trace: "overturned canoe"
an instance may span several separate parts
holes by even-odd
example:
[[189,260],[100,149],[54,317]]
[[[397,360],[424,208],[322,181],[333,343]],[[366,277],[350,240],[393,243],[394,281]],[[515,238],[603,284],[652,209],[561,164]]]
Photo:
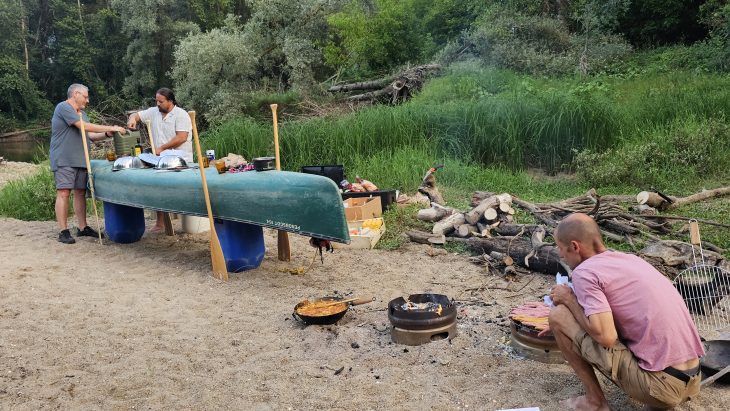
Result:
[[[217,218],[268,227],[314,237],[346,243],[350,241],[341,197],[337,186],[328,178],[309,174],[277,171],[229,173],[218,174],[215,168],[205,168],[213,215]],[[163,171],[151,169],[126,169],[113,172],[111,162],[94,159],[91,163],[96,198],[101,201],[141,208],[207,217],[200,172],[197,168],[180,171]]]

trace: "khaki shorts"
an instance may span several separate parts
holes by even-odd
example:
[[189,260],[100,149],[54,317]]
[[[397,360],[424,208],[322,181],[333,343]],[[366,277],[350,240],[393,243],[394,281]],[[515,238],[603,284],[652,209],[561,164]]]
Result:
[[662,371],[653,372],[641,369],[633,353],[622,343],[618,342],[611,348],[605,348],[590,337],[584,330],[580,330],[572,340],[576,349],[586,361],[590,363],[631,397],[649,406],[659,408],[671,408],[694,397],[700,391],[700,373],[690,379],[687,383]]

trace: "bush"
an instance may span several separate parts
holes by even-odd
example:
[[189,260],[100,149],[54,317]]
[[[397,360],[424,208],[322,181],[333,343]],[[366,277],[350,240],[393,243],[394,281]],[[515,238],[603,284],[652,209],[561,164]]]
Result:
[[659,126],[645,136],[634,135],[629,137],[627,142],[619,147],[602,152],[585,150],[577,154],[575,161],[579,177],[590,185],[599,187],[609,185],[619,186],[628,184],[647,188],[651,186],[675,193],[681,191],[693,190],[705,181],[727,180],[730,176],[730,157],[726,156],[730,149],[730,126],[726,123],[725,118],[702,119],[692,117],[685,119],[679,119],[666,126]]
[[0,215],[21,220],[30,221],[46,221],[55,219],[55,204],[56,192],[53,174],[47,166],[43,166],[38,174],[23,179],[10,182],[0,190]]

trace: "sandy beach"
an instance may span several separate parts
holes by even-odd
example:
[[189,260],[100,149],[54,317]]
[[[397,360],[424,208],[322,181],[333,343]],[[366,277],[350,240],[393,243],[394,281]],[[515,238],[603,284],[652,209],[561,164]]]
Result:
[[[506,317],[511,307],[541,298],[554,279],[541,274],[520,274],[512,284],[468,262],[466,256],[450,254],[428,257],[427,246],[411,244],[396,252],[373,250],[339,250],[316,261],[304,275],[290,275],[286,269],[309,265],[314,252],[304,237],[292,236],[292,261],[286,264],[276,259],[276,232],[265,229],[266,255],[260,268],[232,275],[228,283],[211,277],[208,233],[168,235],[147,233],[137,244],[117,244],[85,237],[72,246],[57,242],[56,222],[26,222],[0,217],[0,408],[16,410],[47,409],[102,409],[381,410],[431,409],[437,410],[492,410],[533,406],[545,410],[561,410],[558,400],[582,394],[581,385],[566,364],[546,364],[516,357],[508,348],[509,326]],[[426,292],[445,294],[458,304],[458,337],[417,346],[408,346],[392,343],[386,308],[392,298]],[[303,299],[335,295],[345,297],[375,296],[373,303],[352,307],[341,321],[331,326],[304,326],[292,318],[293,306]],[[730,406],[728,387],[714,384],[679,410],[727,410]],[[614,410],[637,410],[642,407],[601,377]]]

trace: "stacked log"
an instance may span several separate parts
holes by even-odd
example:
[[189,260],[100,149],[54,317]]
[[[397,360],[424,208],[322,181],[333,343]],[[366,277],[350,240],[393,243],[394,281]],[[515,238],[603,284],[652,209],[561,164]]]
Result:
[[[627,244],[671,279],[676,274],[678,267],[687,266],[686,257],[679,266],[675,260],[668,258],[666,250],[678,250],[677,244],[687,244],[687,225],[672,225],[673,221],[691,220],[687,217],[658,215],[658,210],[678,203],[684,204],[730,194],[730,188],[718,188],[682,198],[641,194],[635,198],[642,204],[632,207],[627,205],[636,199],[632,196],[599,196],[593,188],[583,195],[552,203],[532,203],[506,193],[476,192],[472,195],[471,209],[464,212],[432,203],[432,208],[419,211],[418,216],[420,220],[434,222],[432,233],[412,231],[406,233],[413,243],[442,244],[449,241],[463,243],[469,248],[483,255],[494,253],[503,254],[516,264],[529,269],[549,274],[570,272],[567,266],[561,263],[557,248],[551,243],[545,243],[545,237],[551,236],[560,221],[568,215],[578,212],[592,216],[598,224],[605,239],[618,243]],[[538,224],[516,224],[514,220],[515,210],[513,206],[522,209],[536,220]],[[704,240],[702,246],[714,256],[718,256],[715,265],[728,264],[722,257],[724,250]],[[706,220],[698,220],[704,224],[729,227],[725,224]],[[658,258],[657,250],[663,250],[662,258]],[[656,203],[657,208],[649,206]]]

